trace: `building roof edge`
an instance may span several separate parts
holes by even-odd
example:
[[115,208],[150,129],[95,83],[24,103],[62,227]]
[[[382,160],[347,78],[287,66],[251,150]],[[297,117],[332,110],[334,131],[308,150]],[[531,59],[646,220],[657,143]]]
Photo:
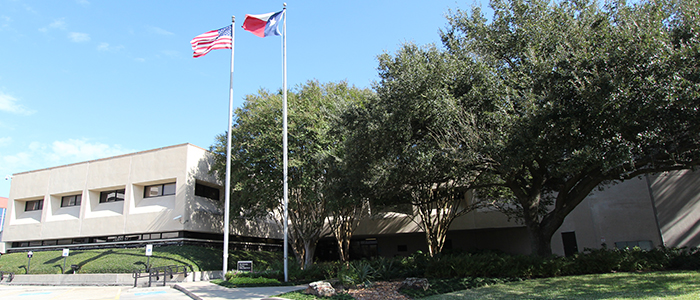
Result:
[[158,151],[167,149],[180,147],[185,146],[192,146],[209,152],[209,150],[203,148],[193,144],[187,143],[179,144],[141,151],[108,157],[91,160],[62,165],[51,167],[33,170],[21,172],[13,174],[13,176],[18,175],[26,174],[36,172],[49,170],[71,166],[76,165],[95,162],[113,159],[141,154]]

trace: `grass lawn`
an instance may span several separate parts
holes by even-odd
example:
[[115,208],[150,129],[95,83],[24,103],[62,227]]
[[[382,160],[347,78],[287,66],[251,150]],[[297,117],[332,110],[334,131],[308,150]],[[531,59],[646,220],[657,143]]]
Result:
[[[145,270],[147,261],[152,267],[172,265],[191,265],[195,271],[206,270],[220,270],[222,263],[222,250],[215,248],[188,246],[163,246],[153,248],[153,255],[148,259],[145,255],[145,248],[117,249],[71,250],[65,261],[66,271],[63,270],[64,258],[61,250],[49,251],[35,251],[27,273],[27,265],[29,261],[25,252],[7,254],[0,256],[0,271],[11,272],[18,274],[51,274],[72,273],[70,268],[72,264],[79,266],[77,273],[87,274],[92,273],[130,273],[135,269]],[[235,265],[236,260],[251,260],[255,262],[255,268],[264,269],[272,262],[281,261],[281,252],[253,252],[237,250],[231,252],[229,258],[229,265]]]
[[700,299],[700,272],[694,271],[680,271],[676,272],[622,273],[559,277],[538,279],[494,285],[473,289],[460,291],[423,298],[429,300],[470,299],[604,299],[608,300],[617,299]]

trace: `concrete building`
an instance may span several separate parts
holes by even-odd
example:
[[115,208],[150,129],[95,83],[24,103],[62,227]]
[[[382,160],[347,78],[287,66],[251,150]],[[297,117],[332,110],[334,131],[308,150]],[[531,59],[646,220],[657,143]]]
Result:
[[[613,185],[592,193],[570,214],[552,238],[552,252],[558,255],[569,255],[588,248],[593,249],[604,247],[613,248],[639,247],[643,249],[651,249],[657,247],[700,247],[700,172],[684,170],[644,176]],[[457,218],[449,229],[445,248],[500,250],[509,253],[528,254],[530,250],[527,232],[524,226],[494,210],[482,209]],[[382,216],[369,218],[361,223],[354,236],[353,253],[360,256],[373,255],[388,256],[407,255],[419,250],[427,251],[424,233],[406,214],[392,213]],[[326,252],[333,252],[330,239],[322,242]],[[326,253],[331,257],[336,254]]]
[[[4,224],[5,230],[3,238],[8,251],[73,247],[84,248],[107,246],[132,246],[148,243],[204,243],[219,242],[223,239],[222,186],[211,172],[212,155],[206,150],[190,144],[182,144],[174,146],[63,166],[14,174],[9,197],[8,213]],[[279,247],[280,232],[266,222],[257,222],[254,227],[239,226],[231,228],[233,246],[260,248]]]
[[[3,238],[9,252],[56,248],[85,248],[107,246],[135,246],[147,243],[221,243],[223,238],[222,185],[211,172],[212,154],[190,143],[52,168],[14,174],[10,194]],[[700,245],[700,174],[689,171],[677,171],[634,179],[594,192],[570,214],[552,240],[552,249],[555,254],[564,255],[582,251],[586,248],[638,246],[647,249],[664,245],[668,247],[696,247]],[[408,255],[418,250],[427,251],[424,235],[418,225],[408,216],[413,208],[406,207],[399,211],[376,213],[362,220],[353,238],[351,253],[352,257]],[[491,249],[524,254],[529,253],[529,241],[525,227],[495,210],[481,209],[458,218],[451,226],[446,243],[446,249]],[[281,249],[281,229],[272,221],[241,221],[231,223],[231,247],[254,249]],[[317,251],[318,258],[336,259],[335,242],[328,236],[322,240]]]

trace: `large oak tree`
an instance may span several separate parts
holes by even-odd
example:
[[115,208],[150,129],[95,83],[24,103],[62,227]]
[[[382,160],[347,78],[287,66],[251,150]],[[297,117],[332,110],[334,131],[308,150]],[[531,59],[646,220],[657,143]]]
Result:
[[479,150],[493,161],[492,170],[500,179],[496,182],[509,189],[513,197],[501,206],[524,222],[528,230],[533,254],[545,256],[551,254],[551,238],[567,216],[593,189],[648,173],[688,168],[697,164],[700,147],[700,28],[698,14],[700,7],[697,0],[642,1],[627,5],[624,1],[607,1],[603,6],[592,0],[551,1],[533,0],[493,0],[493,19],[488,21],[478,7],[469,11],[454,10],[448,17],[449,25],[441,34],[448,52],[461,60],[473,62],[488,85],[483,93],[474,93],[473,76],[461,76],[459,92],[472,99],[463,102],[465,110],[476,114],[483,142]]
[[455,97],[455,77],[463,72],[465,65],[433,46],[422,47],[407,43],[395,54],[384,54],[379,56],[379,70],[380,80],[375,86],[379,99],[344,115],[350,138],[346,148],[348,160],[353,167],[357,179],[362,181],[370,192],[367,196],[375,208],[406,204],[413,209],[406,214],[424,231],[430,256],[441,252],[450,226],[454,220],[476,208],[478,204],[468,197],[468,192],[484,168],[484,162],[472,146],[479,137],[470,130],[473,125],[470,114],[464,114],[460,109],[460,99]]
[[[371,91],[353,87],[344,82],[322,84],[315,81],[310,81],[288,92],[288,130],[289,166],[288,170],[289,202],[288,209],[290,226],[289,230],[290,242],[295,255],[302,267],[307,268],[313,263],[314,252],[318,241],[324,231],[326,219],[330,213],[328,203],[332,202],[329,185],[337,183],[329,177],[329,168],[332,156],[343,145],[333,133],[333,121],[343,108],[354,102],[361,102],[372,95]],[[283,203],[282,120],[282,93],[272,93],[261,89],[257,95],[248,95],[242,107],[235,110],[235,122],[231,129],[232,141],[231,175],[232,197],[231,205],[233,222],[240,218],[245,219],[267,218],[272,216],[282,228]],[[215,168],[223,179],[226,157],[226,134],[222,134],[211,150],[217,154]]]

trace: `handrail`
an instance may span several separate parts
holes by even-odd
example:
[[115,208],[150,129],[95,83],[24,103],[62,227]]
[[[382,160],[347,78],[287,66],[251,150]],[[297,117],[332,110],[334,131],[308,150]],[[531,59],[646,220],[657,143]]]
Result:
[[135,269],[132,274],[132,276],[134,279],[134,287],[137,287],[138,278],[142,278],[149,277],[148,287],[150,287],[153,281],[153,277],[155,277],[155,282],[158,282],[160,280],[160,276],[163,276],[163,286],[165,286],[168,278],[172,279],[176,274],[184,274],[186,277],[188,273],[188,267],[194,274],[194,268],[190,265],[171,265],[165,266],[148,268],[145,270]]
[[14,278],[14,272],[10,272],[0,271],[0,281],[4,280],[5,278],[5,274],[9,275],[8,278],[8,282],[11,282]]

